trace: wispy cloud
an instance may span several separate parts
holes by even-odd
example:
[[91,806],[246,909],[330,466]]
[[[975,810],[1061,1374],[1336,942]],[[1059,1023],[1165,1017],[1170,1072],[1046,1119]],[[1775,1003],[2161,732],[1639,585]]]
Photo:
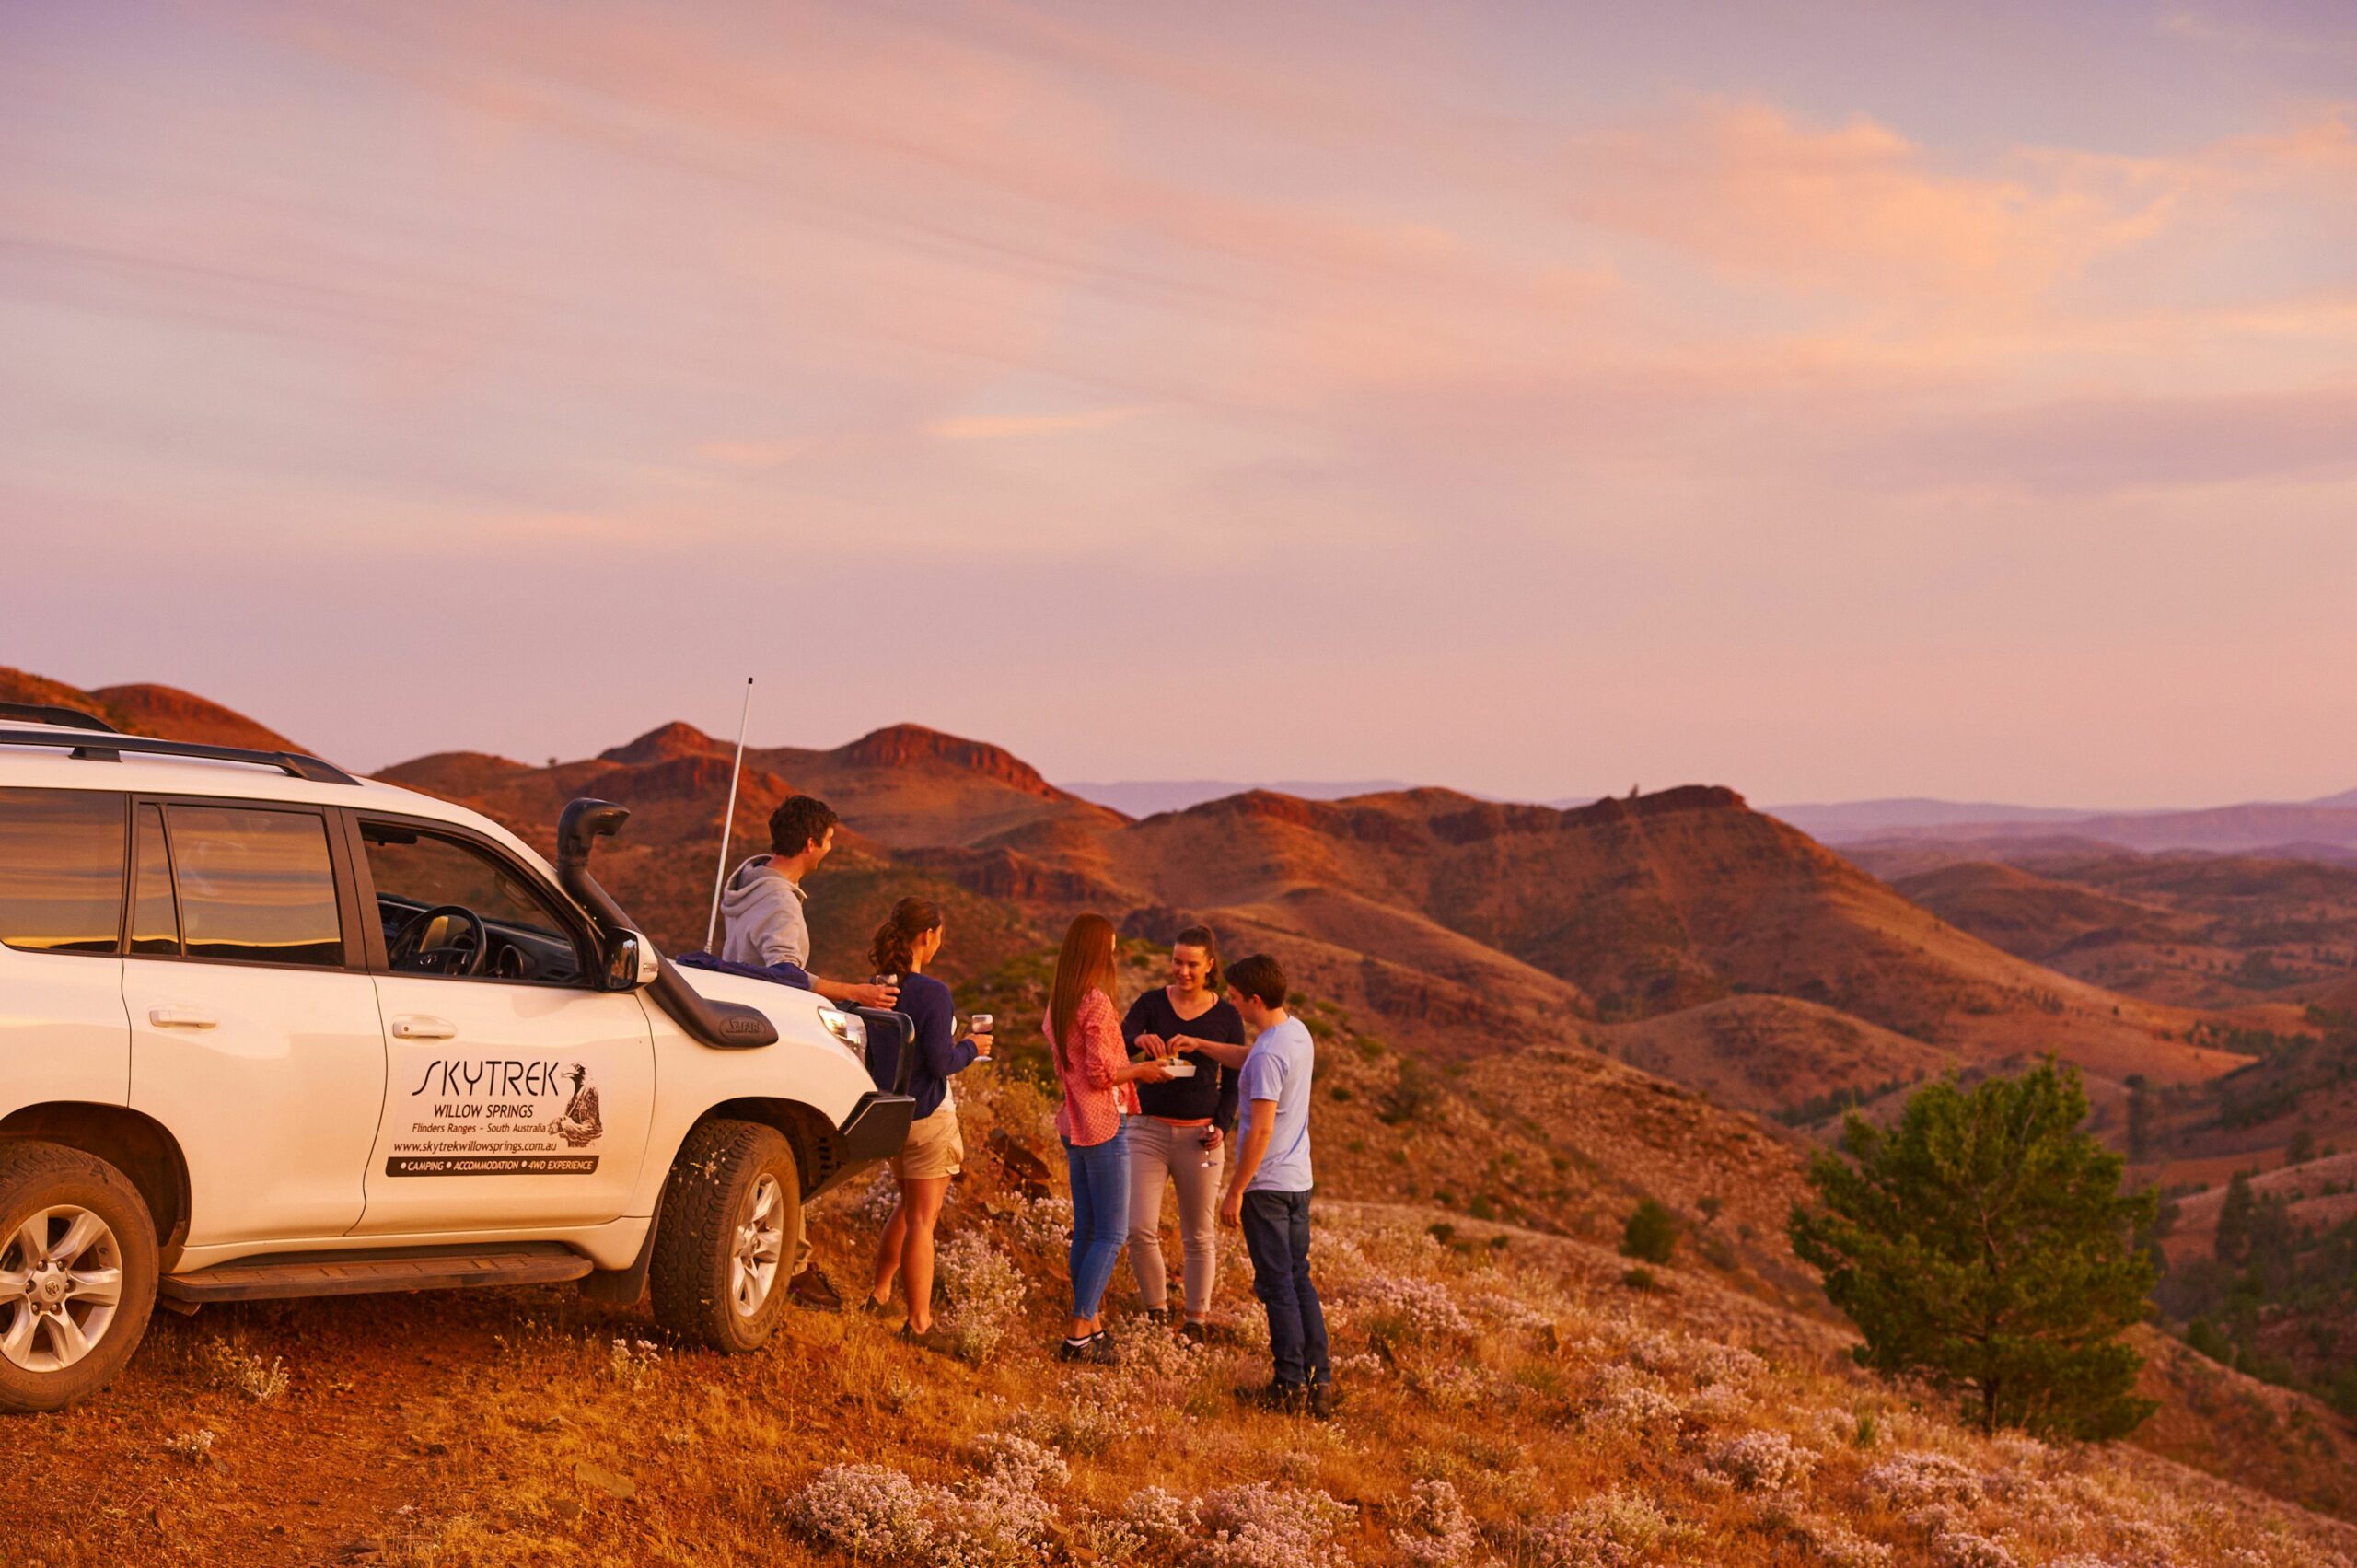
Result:
[[[2211,35],[2245,13],[2219,7],[2125,29],[2104,8],[2047,7],[1998,51],[1935,7],[1796,0],[1797,28],[1676,2],[1620,16],[1479,0],[1429,8],[1210,2],[1219,26],[1166,8],[1006,0],[609,6],[565,15],[489,0],[366,6],[233,0],[143,10],[136,29],[27,9],[0,63],[0,457],[17,516],[63,518],[137,560],[232,527],[372,570],[424,540],[505,560],[585,540],[581,612],[644,628],[650,649],[776,634],[756,617],[716,629],[702,572],[657,564],[724,551],[748,569],[842,590],[945,563],[988,596],[1136,575],[1144,598],[1249,560],[1263,581],[1301,585],[1304,650],[1347,664],[1370,624],[1417,615],[1435,576],[1473,573],[1495,611],[1418,653],[1435,691],[1483,681],[1464,644],[1516,640],[1492,670],[1573,672],[1597,627],[1627,656],[1630,711],[1676,712],[1696,686],[1645,683],[1746,626],[1808,642],[1998,539],[2103,604],[2063,546],[2081,529],[2215,522],[2262,559],[2297,556],[2287,506],[2345,518],[2357,307],[2357,107],[2311,52]],[[2004,636],[2036,567],[1925,621],[1922,638]],[[1071,662],[1008,621],[987,657],[942,665],[976,701],[1016,703],[972,671]],[[1342,679],[1295,695],[1326,725],[1394,735]],[[2266,26],[2336,39],[2328,6],[2284,6]],[[1836,691],[1842,664],[1800,651],[1792,686]],[[878,661],[838,672],[847,713],[891,673]],[[1207,684],[1249,672],[1225,651],[1202,660]],[[605,547],[632,552],[630,571],[586,570]],[[2212,585],[2189,568],[2179,611]]]
[[1149,411],[1144,404],[1052,414],[956,416],[937,421],[927,426],[928,434],[949,441],[977,441],[1061,435],[1104,429],[1125,423]]
[[700,455],[724,466],[736,469],[765,470],[778,468],[808,451],[812,444],[808,439],[792,438],[768,441],[716,440],[704,442],[698,448]]

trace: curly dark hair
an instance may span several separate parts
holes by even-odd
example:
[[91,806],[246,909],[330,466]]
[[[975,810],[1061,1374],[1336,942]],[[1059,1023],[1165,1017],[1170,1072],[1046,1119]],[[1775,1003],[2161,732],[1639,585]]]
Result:
[[801,854],[810,844],[822,842],[830,830],[841,823],[838,814],[824,802],[807,795],[795,795],[782,802],[770,816],[769,824],[772,854],[788,858]]
[[876,973],[904,974],[908,970],[916,940],[945,923],[940,906],[925,899],[912,896],[900,899],[882,923],[877,929],[868,953]]

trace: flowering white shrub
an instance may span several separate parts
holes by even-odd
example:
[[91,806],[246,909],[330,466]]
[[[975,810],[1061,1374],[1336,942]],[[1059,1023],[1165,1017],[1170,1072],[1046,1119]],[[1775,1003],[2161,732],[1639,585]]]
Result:
[[1409,1562],[1433,1568],[1448,1568],[1469,1562],[1479,1543],[1473,1521],[1452,1484],[1442,1479],[1415,1481],[1402,1513],[1403,1526],[1391,1533],[1394,1543]]
[[1748,1384],[1766,1369],[1762,1358],[1741,1347],[1682,1333],[1647,1331],[1630,1341],[1623,1353],[1631,1363],[1657,1375],[1685,1377],[1698,1387]]
[[1349,1558],[1330,1539],[1355,1516],[1355,1510],[1318,1490],[1289,1490],[1259,1482],[1213,1492],[1202,1500],[1197,1519],[1205,1538],[1196,1541],[1185,1561],[1190,1568],[1343,1568]]
[[1730,1384],[1713,1384],[1703,1388],[1683,1401],[1683,1410],[1688,1415],[1712,1424],[1732,1423],[1749,1414],[1750,1407],[1745,1395]]
[[1412,1377],[1412,1386],[1433,1404],[1446,1410],[1466,1410],[1478,1402],[1485,1391],[1486,1382],[1480,1370],[1457,1362],[1449,1363],[1420,1371]]
[[898,1470],[876,1465],[847,1465],[824,1469],[790,1501],[784,1512],[787,1526],[816,1544],[837,1549],[857,1558],[910,1562],[925,1560],[934,1542],[933,1489],[923,1487]]
[[1032,1491],[1061,1487],[1070,1481],[1070,1467],[1053,1448],[1019,1434],[1001,1431],[978,1438],[972,1447],[987,1474],[1006,1477]]
[[993,1352],[1016,1320],[1028,1287],[1016,1263],[975,1230],[961,1230],[938,1252],[937,1270],[949,1296],[949,1306],[938,1318],[938,1326],[949,1337],[954,1353],[966,1361],[980,1363]]
[[941,1527],[928,1561],[939,1568],[989,1568],[1033,1562],[1056,1521],[1055,1504],[1039,1492],[1025,1484],[1018,1474],[995,1469],[960,1483],[958,1490],[938,1497],[935,1506]]
[[1059,1407],[1027,1407],[1015,1411],[1007,1421],[1006,1431],[1056,1449],[1084,1456],[1097,1455],[1134,1432],[1139,1412],[1130,1398],[1133,1390],[1129,1381],[1099,1378]]
[[1894,1455],[1869,1469],[1862,1479],[1866,1488],[1899,1508],[1914,1508],[1929,1503],[1949,1502],[1968,1503],[1979,1500],[1982,1490],[1980,1479],[1973,1469],[1949,1456],[1926,1451],[1910,1451]]
[[1416,1342],[1437,1338],[1468,1339],[1476,1330],[1446,1285],[1430,1279],[1395,1273],[1369,1272],[1350,1284],[1345,1299],[1356,1305],[1369,1322],[1370,1334]]
[[1050,1196],[1026,1205],[1011,1223],[1016,1240],[1031,1248],[1051,1251],[1064,1248],[1069,1241],[1073,1222],[1073,1208],[1069,1198]]
[[1677,1424],[1682,1411],[1676,1400],[1651,1385],[1629,1367],[1609,1364],[1604,1368],[1601,1389],[1586,1409],[1584,1422],[1590,1429],[1608,1433],[1633,1433]]
[[1553,1326],[1553,1318],[1535,1309],[1518,1296],[1496,1290],[1487,1290],[1473,1294],[1465,1304],[1476,1318],[1497,1329],[1524,1332],[1535,1332]]
[[1785,1432],[1756,1429],[1720,1445],[1712,1454],[1711,1467],[1748,1491],[1773,1491],[1795,1485],[1805,1480],[1817,1463],[1817,1457],[1811,1450],[1794,1444]]
[[899,1184],[888,1167],[878,1171],[863,1194],[852,1207],[853,1216],[865,1224],[880,1226],[888,1220],[899,1200]]
[[788,1527],[814,1543],[837,1549],[856,1560],[940,1568],[1009,1568],[1036,1562],[1056,1522],[1056,1507],[1050,1495],[1069,1481],[1069,1467],[1052,1449],[1020,1435],[999,1432],[979,1439],[974,1446],[981,1471],[951,1488],[923,1484],[890,1468],[869,1465],[838,1466],[822,1471],[788,1503],[784,1514]]
[[1151,1544],[1144,1532],[1120,1516],[1085,1511],[1068,1522],[1064,1532],[1070,1553],[1075,1561],[1126,1565],[1143,1562]]
[[1203,1373],[1211,1358],[1204,1342],[1169,1332],[1167,1328],[1148,1322],[1141,1318],[1119,1318],[1109,1326],[1121,1356],[1121,1379],[1125,1385],[1155,1378],[1190,1383]]
[[1200,1504],[1158,1487],[1147,1487],[1132,1493],[1121,1507],[1121,1522],[1141,1536],[1149,1546],[1167,1551],[1175,1548],[1196,1533]]
[[2018,1568],[2017,1561],[2008,1550],[1993,1539],[1969,1530],[1952,1529],[1934,1533],[1930,1540],[1931,1561],[1940,1568]]
[[1803,1529],[1820,1558],[1834,1568],[1882,1568],[1895,1560],[1893,1547],[1863,1538],[1840,1525],[1829,1521],[1811,1520]]
[[1556,1515],[1524,1530],[1522,1559],[1537,1568],[1620,1568],[1679,1532],[1649,1498],[1638,1493],[1618,1491],[1591,1496],[1570,1513]]

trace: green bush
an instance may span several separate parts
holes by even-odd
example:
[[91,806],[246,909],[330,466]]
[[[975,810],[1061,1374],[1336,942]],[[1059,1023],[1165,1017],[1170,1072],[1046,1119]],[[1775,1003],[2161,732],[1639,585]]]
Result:
[[1643,1201],[1626,1222],[1620,1250],[1625,1256],[1654,1263],[1667,1264],[1674,1255],[1679,1230],[1677,1219],[1666,1207],[1651,1198]]

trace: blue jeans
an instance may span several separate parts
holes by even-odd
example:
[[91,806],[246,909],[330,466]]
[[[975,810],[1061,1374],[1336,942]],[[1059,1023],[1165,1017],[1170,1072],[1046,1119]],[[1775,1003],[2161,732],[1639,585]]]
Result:
[[1127,1121],[1112,1138],[1094,1145],[1076,1145],[1064,1139],[1074,1210],[1069,1264],[1073,1291],[1072,1316],[1084,1319],[1097,1317],[1106,1290],[1118,1263],[1128,1225],[1129,1196]]
[[1242,1231],[1254,1269],[1254,1291],[1268,1314],[1276,1382],[1288,1388],[1331,1381],[1328,1339],[1320,1301],[1309,1276],[1310,1195],[1309,1191],[1247,1191],[1241,1204]]

